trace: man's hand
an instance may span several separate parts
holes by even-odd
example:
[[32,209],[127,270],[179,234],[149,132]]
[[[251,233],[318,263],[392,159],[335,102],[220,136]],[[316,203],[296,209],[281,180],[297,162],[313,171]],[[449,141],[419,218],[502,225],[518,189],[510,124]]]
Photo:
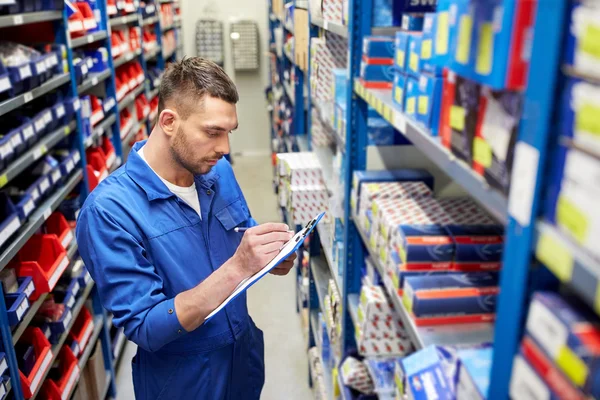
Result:
[[284,261],[270,271],[271,274],[281,276],[287,275],[291,269],[294,265],[294,261],[296,260],[297,256],[297,252],[294,252]]
[[[289,228],[286,224],[278,223],[266,223],[251,228],[245,231],[243,238],[236,252],[233,257],[241,270],[243,276],[246,277],[253,275],[274,259],[280,249],[287,241],[293,237],[293,232],[289,232]],[[287,264],[289,259],[282,263]],[[288,266],[287,271],[292,268]]]

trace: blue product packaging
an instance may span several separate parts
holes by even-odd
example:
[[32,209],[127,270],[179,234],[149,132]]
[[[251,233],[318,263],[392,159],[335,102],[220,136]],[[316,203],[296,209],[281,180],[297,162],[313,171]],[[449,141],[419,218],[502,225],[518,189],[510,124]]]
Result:
[[406,85],[404,107],[404,111],[406,115],[416,120],[417,114],[417,101],[419,94],[419,87],[418,82],[415,77],[409,76],[407,79]]
[[432,136],[438,136],[439,130],[441,108],[442,98],[443,78],[425,74],[421,74],[419,78],[419,94],[417,104],[417,120],[424,124],[428,128],[430,129]]
[[383,359],[367,358],[365,362],[373,383],[375,392],[378,394],[379,398],[385,398],[386,395],[393,396],[395,387],[394,380],[395,359]]
[[427,225],[403,224],[396,227],[397,231],[391,234],[397,237],[393,239],[398,251],[403,269],[417,270],[434,269],[449,269],[451,268],[455,250],[455,244],[445,228],[439,225],[433,224]]
[[424,19],[423,32],[421,42],[420,65],[421,70],[436,76],[442,76],[443,68],[437,65],[432,61],[435,56],[435,37],[436,13],[426,13]]
[[412,316],[417,326],[442,325],[454,323],[467,323],[488,322],[494,320],[497,296],[499,292],[498,281],[498,273],[492,272],[478,272],[465,274],[452,274],[431,276],[409,277],[405,278],[403,296],[402,300],[407,310]]
[[[556,366],[575,386],[596,398],[600,398],[600,320],[596,315],[588,311],[586,306],[581,303],[578,299],[565,297],[555,292],[536,292],[531,303],[526,325],[527,332]],[[564,357],[566,353],[570,357]]]
[[[469,15],[475,18],[471,21],[466,21],[473,27],[472,38],[472,50],[471,67],[474,79],[496,90],[521,90],[526,87],[531,53],[531,43],[538,5],[539,0],[488,0],[475,2],[469,8]],[[558,7],[551,3],[543,6],[552,7]],[[578,24],[578,28],[585,29],[582,25]],[[595,16],[600,16],[600,12],[596,12]],[[459,39],[461,33],[459,27]]]
[[383,118],[378,117],[376,118],[368,118],[367,123],[368,145],[383,146],[392,145],[394,144],[395,132],[394,128]]
[[583,80],[570,78],[567,82],[561,99],[560,116],[561,125],[559,130],[561,135],[572,139],[574,143],[599,155],[600,155],[600,113],[594,110],[600,109],[600,86]]
[[403,14],[402,17],[402,23],[401,28],[405,31],[416,31],[414,32],[422,31],[423,27],[424,19],[423,15],[416,14]]
[[455,400],[455,392],[456,357],[454,348],[431,345],[404,358],[400,361],[404,379],[403,385],[409,398],[416,400],[428,400],[435,398],[442,400]]
[[371,82],[392,82],[394,75],[394,67],[391,65],[378,65],[368,64],[363,60],[361,63],[361,67],[360,76],[364,81]]
[[404,280],[408,277],[417,276],[441,275],[451,273],[453,271],[443,270],[434,270],[430,269],[416,270],[407,270],[403,268],[406,266],[402,261],[398,252],[393,250],[389,255],[388,268],[393,267],[394,274],[392,276],[392,282],[394,286],[398,291],[399,295],[403,295]]
[[399,71],[395,71],[393,90],[393,102],[397,105],[400,110],[404,110],[404,104],[406,84],[407,78],[404,73]]
[[394,26],[394,8],[393,6],[394,0],[374,0],[373,4],[372,19],[372,27],[387,27]]
[[348,82],[346,69],[333,68],[332,71],[334,78],[334,94],[335,104],[339,105],[343,105],[345,107],[346,103],[346,99],[347,89]]
[[420,60],[421,52],[422,38],[422,34],[418,33],[410,36],[409,43],[408,57],[407,64],[407,74],[408,74],[414,77],[418,77],[420,73],[421,69],[421,64]]
[[480,400],[484,400],[488,398],[491,369],[493,357],[493,347],[483,347],[481,348],[466,348],[457,350],[458,366],[456,394],[458,399]]
[[456,18],[456,13],[455,15],[456,6],[452,7],[453,14],[451,20],[451,10],[450,10],[453,0],[438,0],[438,3],[436,13],[436,21],[433,34],[434,38],[432,62],[439,67],[446,67],[449,61],[450,49],[453,43],[449,40],[455,36]]
[[408,53],[409,47],[410,38],[413,34],[408,32],[398,31],[395,38],[395,56],[394,65],[399,71],[406,72],[407,68]]
[[455,42],[454,46],[451,46],[450,53],[451,55],[448,61],[448,67],[458,74],[469,79],[474,79],[474,68],[476,49],[476,33],[474,28],[475,12],[475,5],[469,0],[454,0],[450,7],[450,22],[452,22],[453,16],[456,15],[456,24],[454,32],[452,24],[450,31],[453,36],[449,40]]
[[108,63],[108,52],[106,48],[100,48],[93,51],[86,51],[85,54],[91,58],[93,62],[93,66],[88,70],[91,72],[97,72],[95,73],[101,72],[109,68]]
[[393,38],[388,36],[365,36],[363,39],[363,50],[362,54],[364,60],[366,57],[368,63],[372,63],[368,61],[374,58],[373,63],[391,64],[390,63],[389,59],[393,59],[395,47]]
[[564,59],[565,63],[580,72],[596,78],[600,78],[600,55],[597,49],[594,45],[598,40],[598,22],[600,19],[600,10],[593,3],[577,2],[573,2],[570,9],[570,22],[566,30],[567,36]]

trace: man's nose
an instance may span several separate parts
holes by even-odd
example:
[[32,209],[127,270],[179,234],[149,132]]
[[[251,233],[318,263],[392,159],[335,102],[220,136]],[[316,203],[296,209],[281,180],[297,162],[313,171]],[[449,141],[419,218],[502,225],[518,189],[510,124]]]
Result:
[[219,142],[215,148],[215,152],[221,155],[228,154],[229,154],[230,150],[229,135],[224,135],[220,138]]

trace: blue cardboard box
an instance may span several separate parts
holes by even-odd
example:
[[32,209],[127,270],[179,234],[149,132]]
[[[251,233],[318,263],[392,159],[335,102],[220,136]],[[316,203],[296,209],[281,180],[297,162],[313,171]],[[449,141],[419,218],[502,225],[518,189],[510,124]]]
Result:
[[388,36],[365,36],[363,39],[363,59],[375,59],[373,63],[379,63],[377,59],[384,59],[382,63],[386,64],[390,64],[391,62],[385,59],[393,59],[395,47],[393,38]]
[[403,385],[409,398],[416,400],[428,400],[432,398],[436,398],[440,400],[455,400],[455,381],[456,359],[455,350],[450,347],[444,347],[431,345],[404,358],[400,361],[404,378]]
[[[471,63],[474,79],[496,90],[521,90],[525,88],[529,71],[529,62],[531,55],[531,41],[539,0],[488,0],[476,2],[469,6],[469,15],[474,18],[471,23],[473,27],[472,38],[473,45]],[[559,7],[552,3],[544,3],[544,7]]]
[[406,115],[416,120],[417,114],[417,102],[419,94],[419,87],[417,79],[412,76],[408,76],[406,83],[405,97],[404,106],[404,111]]
[[413,31],[415,32],[422,31],[423,27],[424,17],[418,14],[403,14],[402,17],[402,23],[401,28],[405,31]]
[[435,325],[462,322],[486,322],[494,319],[497,296],[499,292],[498,281],[499,273],[491,272],[479,272],[464,274],[450,274],[437,276],[405,277],[403,296],[403,303],[408,311],[413,317],[417,325]]
[[395,71],[393,90],[393,102],[397,105],[400,110],[404,110],[404,104],[406,84],[407,78],[404,73],[399,71]]
[[345,107],[346,103],[346,100],[348,80],[346,74],[346,69],[342,69],[334,68],[332,71],[334,78],[334,96],[335,104],[340,105]]
[[482,347],[480,348],[466,348],[457,350],[458,362],[457,385],[457,398],[462,398],[472,400],[484,400],[488,398],[488,394],[490,382],[490,378],[493,356],[493,347]]
[[[588,311],[587,307],[574,298],[566,298],[555,292],[536,292],[531,303],[526,325],[527,332],[546,354],[574,385],[596,398],[600,398],[600,320],[596,315]],[[562,354],[569,354],[569,358],[561,357]],[[548,332],[556,332],[551,337]]]
[[594,112],[595,109],[600,109],[600,86],[580,79],[574,79],[572,78],[567,81],[561,100],[560,115],[560,133],[561,135],[572,139],[574,143],[592,151],[597,154],[600,154],[600,136],[596,135],[600,121],[600,113]]
[[421,53],[420,62],[421,70],[436,76],[441,76],[443,71],[443,67],[439,66],[433,62],[435,55],[435,43],[436,45],[435,36],[437,18],[436,20],[437,13],[425,13],[421,45]]
[[584,2],[573,2],[570,7],[570,20],[569,29],[565,29],[566,37],[564,59],[565,64],[575,68],[579,71],[587,75],[600,78],[600,58],[591,45],[594,41],[594,31],[597,30],[598,10],[593,3],[587,4]]
[[368,145],[382,146],[393,145],[395,141],[395,131],[393,127],[384,119],[380,117],[375,117],[373,118],[368,118],[367,125]]
[[419,94],[417,104],[417,121],[421,122],[430,129],[432,136],[438,136],[439,131],[440,117],[442,100],[443,78],[425,74],[421,74],[419,78]]
[[395,39],[395,60],[394,64],[399,71],[406,72],[407,66],[408,54],[410,37],[413,35],[411,33],[402,31],[397,31]]
[[451,273],[453,271],[445,270],[439,270],[425,269],[421,270],[417,269],[406,270],[407,264],[403,263],[398,252],[396,251],[391,251],[388,257],[389,257],[387,264],[390,271],[394,271],[392,278],[392,282],[401,296],[403,293],[404,281],[406,277],[418,276],[441,275]]
[[450,57],[448,61],[448,67],[458,74],[469,79],[474,79],[474,69],[476,49],[476,38],[477,33],[475,27],[475,4],[470,0],[454,0],[450,6],[450,13],[449,17],[451,21],[455,10],[456,14],[456,25],[450,25],[450,36],[449,41],[455,44],[450,46]]
[[407,73],[412,76],[416,77],[420,74],[421,68],[421,62],[420,60],[421,52],[422,36],[419,32],[418,34],[410,35],[408,48],[409,46],[407,65]]
[[455,50],[456,40],[458,25],[456,16],[458,9],[457,0],[438,0],[436,15],[436,23],[434,27],[434,34],[433,55],[432,62],[439,67],[443,68],[448,66]]
[[392,82],[394,77],[394,69],[393,65],[378,65],[368,64],[363,60],[361,63],[360,77],[365,81],[370,82]]
[[455,245],[451,237],[446,229],[438,224],[424,225],[402,224],[396,227],[397,232],[391,233],[395,236],[393,240],[400,256],[401,264],[407,269],[436,269],[435,265],[442,262],[446,269],[450,269],[452,261],[454,257]]

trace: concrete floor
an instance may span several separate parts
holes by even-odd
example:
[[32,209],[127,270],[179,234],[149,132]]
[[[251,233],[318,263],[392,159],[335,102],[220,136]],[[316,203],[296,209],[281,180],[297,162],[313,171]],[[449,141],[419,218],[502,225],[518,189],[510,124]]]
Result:
[[[308,385],[308,370],[306,342],[301,329],[300,316],[296,313],[295,298],[295,273],[293,269],[287,277],[267,276],[249,289],[248,304],[251,315],[258,327],[264,331],[265,345],[266,381],[260,400],[306,400],[313,397]],[[253,216],[260,223],[281,221],[277,208],[276,198],[272,189],[272,173],[270,156],[257,156],[255,157],[239,157],[234,160],[234,168],[239,184],[244,192]],[[134,398],[132,382],[130,361],[136,351],[134,343],[128,342],[117,377],[117,400],[130,400]],[[250,187],[255,195],[249,196]]]

